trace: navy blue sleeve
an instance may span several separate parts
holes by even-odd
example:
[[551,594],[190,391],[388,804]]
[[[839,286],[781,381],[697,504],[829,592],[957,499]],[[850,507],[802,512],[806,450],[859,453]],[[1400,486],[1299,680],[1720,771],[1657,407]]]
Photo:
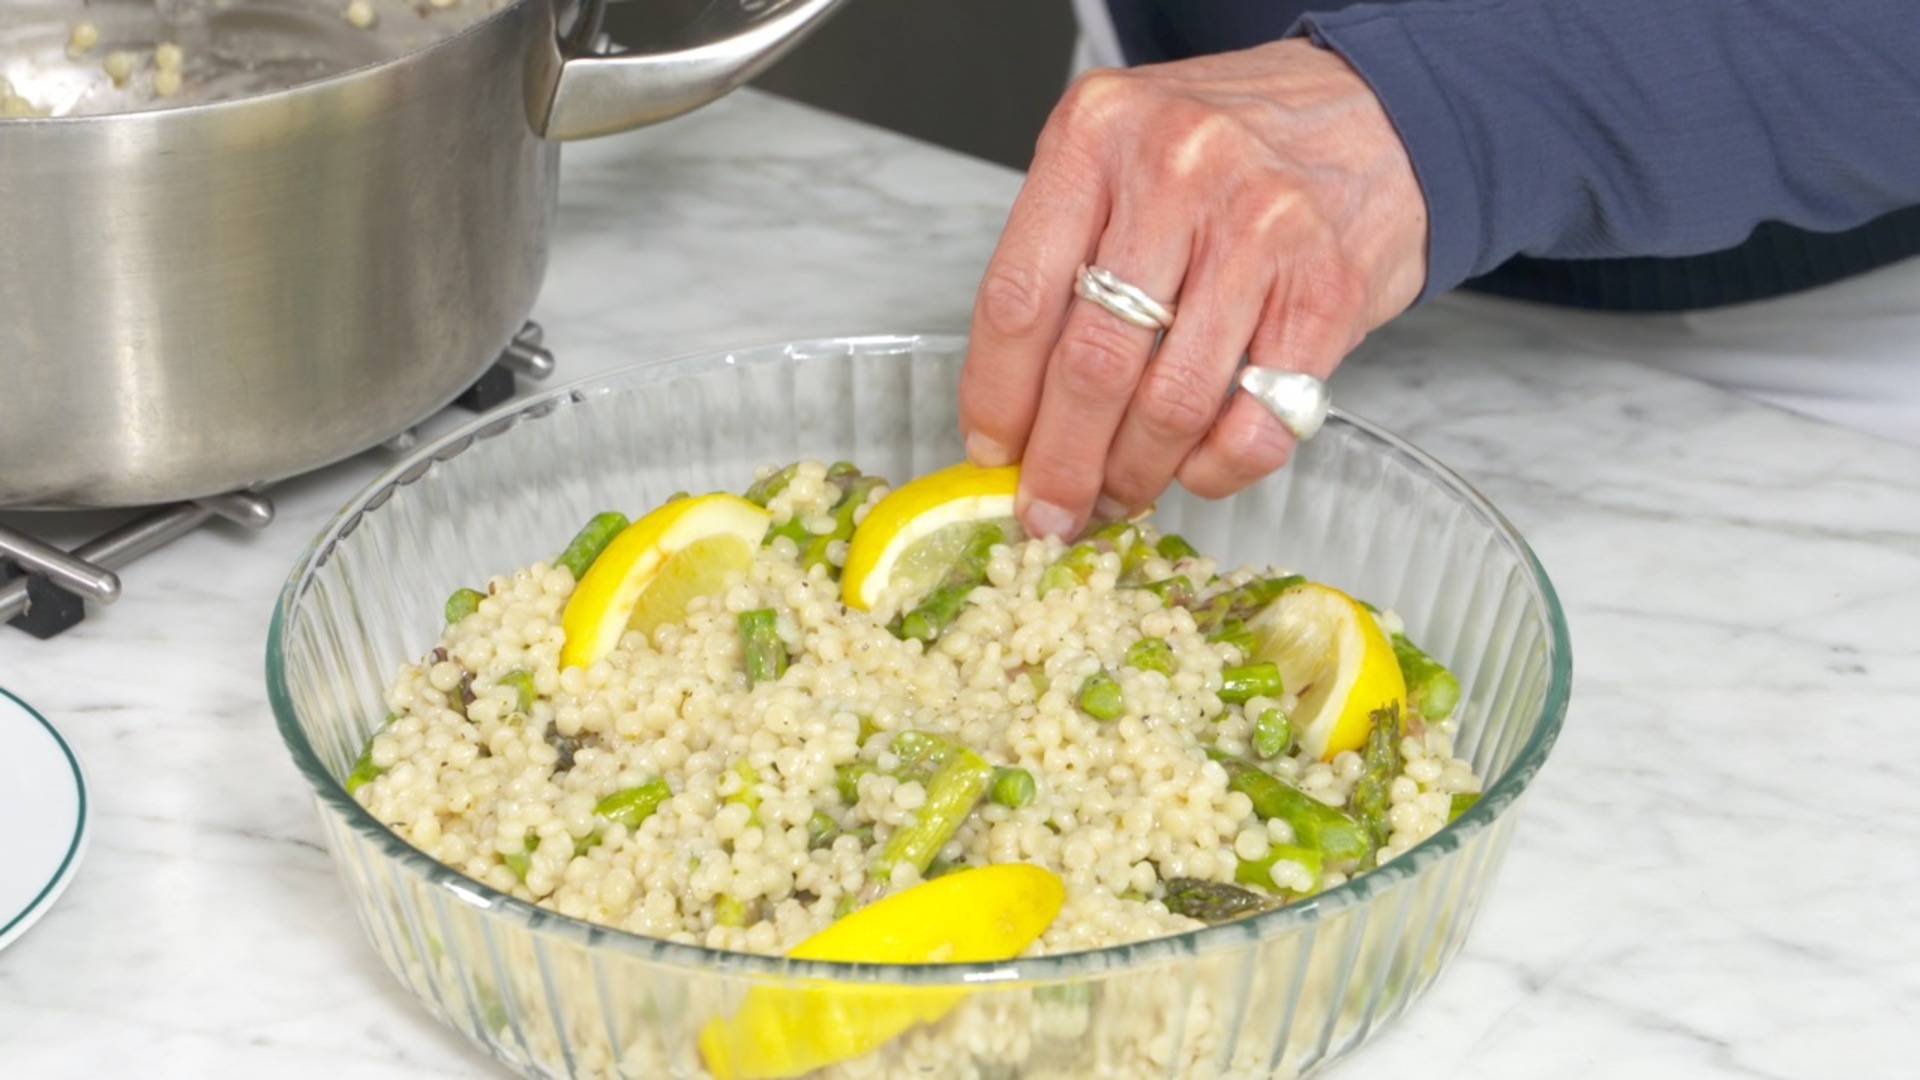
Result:
[[1819,231],[1843,230],[1920,201],[1920,0],[1413,0],[1304,16],[1294,30],[1345,57],[1377,92],[1410,153],[1430,211],[1429,274],[1423,300],[1520,254],[1558,259],[1691,255],[1731,247],[1767,220]]

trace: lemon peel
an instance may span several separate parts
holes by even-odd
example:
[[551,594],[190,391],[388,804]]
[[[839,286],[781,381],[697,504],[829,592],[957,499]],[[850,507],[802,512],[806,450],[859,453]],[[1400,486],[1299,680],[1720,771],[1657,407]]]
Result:
[[[787,955],[793,959],[882,963],[967,963],[1006,960],[1018,955],[1050,925],[1064,902],[1065,886],[1057,874],[1038,866],[1008,862],[947,874],[888,896],[850,914],[797,945]],[[718,1080],[774,1080],[797,1076],[871,1051],[917,1024],[935,1022],[960,1003],[970,990],[876,984],[868,987],[799,983],[754,986],[733,1016],[708,1022],[697,1039],[704,1063]]]
[[724,492],[673,500],[634,522],[612,538],[582,576],[561,615],[565,639],[560,656],[561,667],[587,666],[609,654],[629,627],[648,632],[662,623],[681,619],[691,598],[718,591],[730,576],[749,565],[770,523],[771,515],[758,505]]
[[1009,537],[1017,538],[1017,527],[1013,526],[1014,502],[1019,480],[1019,465],[983,469],[965,462],[921,476],[892,490],[871,507],[850,538],[841,580],[843,602],[857,610],[872,610],[895,585],[930,587],[964,546],[972,526],[985,521],[1005,521]]
[[1283,688],[1299,698],[1291,717],[1300,747],[1319,760],[1328,760],[1345,750],[1357,750],[1365,744],[1375,711],[1391,706],[1405,711],[1407,687],[1389,637],[1363,604],[1336,588],[1316,582],[1304,582],[1288,588],[1248,623],[1255,658],[1274,662],[1280,668]]

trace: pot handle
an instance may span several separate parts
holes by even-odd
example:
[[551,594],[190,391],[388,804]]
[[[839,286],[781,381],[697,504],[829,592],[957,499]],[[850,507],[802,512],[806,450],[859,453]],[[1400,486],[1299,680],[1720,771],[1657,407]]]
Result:
[[540,135],[551,140],[572,140],[616,133],[678,116],[723,96],[762,72],[820,24],[844,0],[717,0],[714,6],[722,12],[709,20],[716,35],[692,47],[662,52],[577,56],[565,60],[545,110],[535,120]]

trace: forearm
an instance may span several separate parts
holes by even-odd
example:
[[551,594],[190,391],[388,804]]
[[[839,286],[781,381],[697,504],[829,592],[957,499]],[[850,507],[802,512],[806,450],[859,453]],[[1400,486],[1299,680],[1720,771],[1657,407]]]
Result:
[[1767,219],[1823,231],[1847,228],[1920,200],[1920,10],[1908,0],[1859,0],[1821,5],[1769,0],[1416,0],[1306,16],[1298,29],[1347,58],[1372,85],[1405,141],[1429,205],[1428,297],[1519,254],[1564,258],[1691,254],[1730,247]]

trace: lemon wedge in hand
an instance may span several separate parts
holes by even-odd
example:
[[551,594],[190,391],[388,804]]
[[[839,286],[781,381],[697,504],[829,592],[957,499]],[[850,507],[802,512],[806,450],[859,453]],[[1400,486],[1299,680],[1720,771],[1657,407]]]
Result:
[[964,549],[975,525],[990,521],[1001,523],[1006,536],[1015,540],[1021,535],[1014,521],[1014,500],[1018,485],[1019,466],[982,468],[964,462],[920,477],[894,489],[871,507],[850,538],[841,580],[843,601],[854,610],[871,610],[888,591],[898,588],[913,596],[932,589]]
[[560,657],[562,667],[587,666],[611,652],[629,627],[649,633],[657,626],[683,618],[692,598],[720,592],[731,575],[747,569],[772,519],[766,510],[736,495],[715,493],[671,501],[628,526],[612,539],[583,575],[561,615],[565,638]]
[[1255,657],[1278,665],[1283,687],[1299,697],[1292,719],[1302,749],[1320,760],[1328,760],[1344,750],[1357,750],[1365,744],[1375,711],[1393,705],[1405,710],[1405,681],[1389,638],[1366,607],[1340,590],[1319,583],[1307,582],[1288,588],[1249,623]]
[[[1044,931],[1064,904],[1064,884],[1056,874],[1033,865],[1010,863],[959,871],[908,888],[851,913],[793,948],[788,955],[795,959],[895,963],[964,963],[1003,960],[1016,956]],[[731,1018],[709,1022],[699,1034],[699,1048],[708,1069],[720,1080],[771,1080],[795,1076],[869,1052],[918,1023],[936,1022],[965,998],[969,990],[891,986],[856,987],[798,983],[787,987],[759,986],[750,990],[741,1008]]]

